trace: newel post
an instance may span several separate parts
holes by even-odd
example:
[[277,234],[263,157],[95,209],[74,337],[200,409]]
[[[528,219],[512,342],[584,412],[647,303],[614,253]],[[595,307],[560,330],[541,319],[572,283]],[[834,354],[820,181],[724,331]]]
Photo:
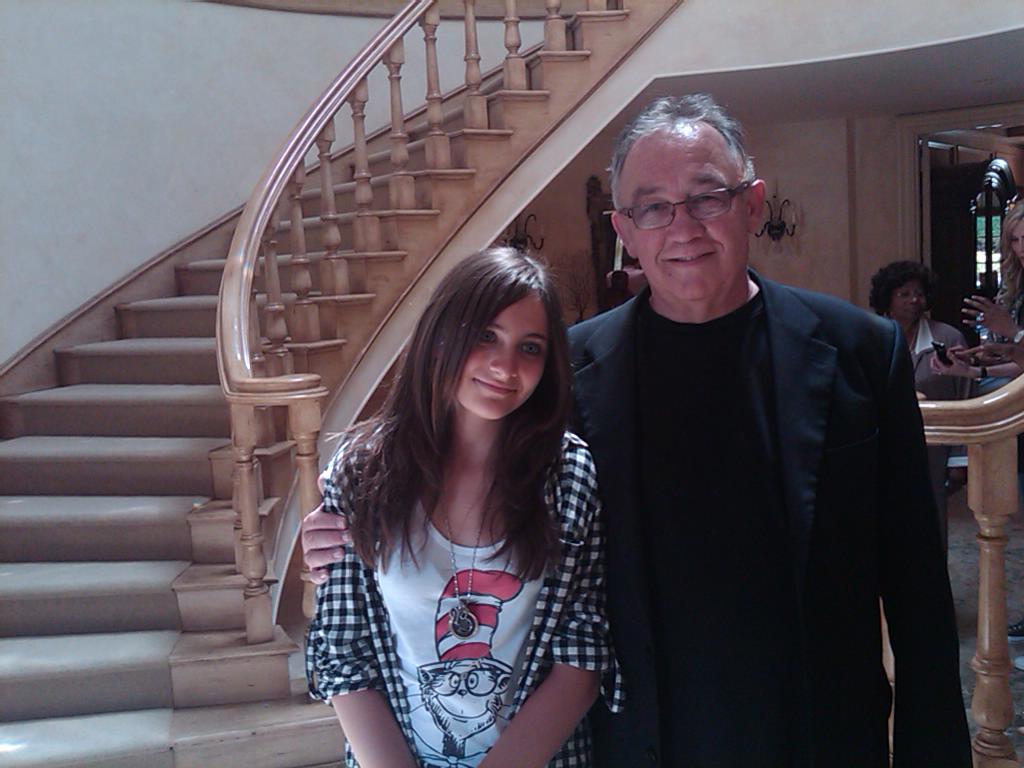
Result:
[[236,550],[237,570],[245,578],[244,597],[244,612],[246,636],[248,644],[268,642],[273,638],[272,610],[268,586],[266,582],[267,564],[263,548],[264,540],[259,511],[260,496],[259,479],[254,453],[260,431],[260,423],[254,406],[232,404],[230,407],[234,464],[233,502],[240,534]]
[[971,662],[976,678],[971,710],[978,729],[972,743],[975,768],[1004,766],[1009,759],[1016,765],[1016,752],[1004,731],[1011,725],[1014,711],[1009,682],[1010,666],[1007,632],[1005,553],[1007,538],[1006,526],[1010,515],[1016,512],[1018,504],[1016,438],[1012,437],[994,443],[968,445],[968,504],[978,524],[979,562],[979,597],[976,653]]

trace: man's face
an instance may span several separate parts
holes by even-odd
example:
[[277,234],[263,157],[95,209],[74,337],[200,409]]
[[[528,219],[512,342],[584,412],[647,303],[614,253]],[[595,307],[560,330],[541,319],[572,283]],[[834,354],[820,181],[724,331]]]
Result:
[[[640,230],[624,213],[614,212],[611,221],[630,254],[639,260],[652,290],[651,306],[659,314],[679,322],[706,322],[736,309],[748,300],[748,235],[759,225],[764,199],[764,184],[759,180],[733,198],[730,210],[712,219],[694,220],[684,206],[676,206],[674,221],[662,229]],[[618,179],[618,206],[624,208],[656,202],[676,202],[712,190],[735,187],[741,182],[743,170],[740,162],[729,150],[723,136],[705,123],[694,123],[670,132],[659,132],[642,137],[630,149]]]

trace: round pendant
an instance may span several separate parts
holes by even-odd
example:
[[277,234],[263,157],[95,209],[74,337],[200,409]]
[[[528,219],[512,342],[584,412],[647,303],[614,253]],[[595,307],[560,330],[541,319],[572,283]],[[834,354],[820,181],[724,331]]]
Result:
[[453,635],[462,640],[470,638],[477,633],[479,625],[478,619],[470,610],[468,606],[463,603],[451,609],[449,616],[449,626]]

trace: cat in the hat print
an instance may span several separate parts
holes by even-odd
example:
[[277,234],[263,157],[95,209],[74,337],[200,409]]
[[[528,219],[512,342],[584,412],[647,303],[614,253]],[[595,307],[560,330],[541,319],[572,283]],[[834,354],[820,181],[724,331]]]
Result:
[[[433,733],[415,732],[424,768],[459,768],[476,764],[482,753],[467,748],[470,739],[496,727],[512,675],[512,665],[492,656],[493,639],[498,629],[499,616],[504,603],[515,598],[522,591],[522,581],[514,575],[500,570],[477,570],[463,569],[448,581],[438,601],[435,628],[435,639],[439,661],[419,667],[418,674],[422,704],[430,714],[438,730]],[[459,597],[470,601],[468,609],[477,620],[472,636],[461,638],[452,631],[451,613],[460,607]]]

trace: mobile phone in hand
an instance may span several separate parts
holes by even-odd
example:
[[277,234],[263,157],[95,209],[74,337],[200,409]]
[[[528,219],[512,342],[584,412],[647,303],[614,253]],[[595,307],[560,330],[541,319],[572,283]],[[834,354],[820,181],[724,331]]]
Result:
[[951,359],[948,354],[946,345],[942,342],[936,341],[932,341],[932,346],[938,358],[943,364],[948,366],[953,364]]

